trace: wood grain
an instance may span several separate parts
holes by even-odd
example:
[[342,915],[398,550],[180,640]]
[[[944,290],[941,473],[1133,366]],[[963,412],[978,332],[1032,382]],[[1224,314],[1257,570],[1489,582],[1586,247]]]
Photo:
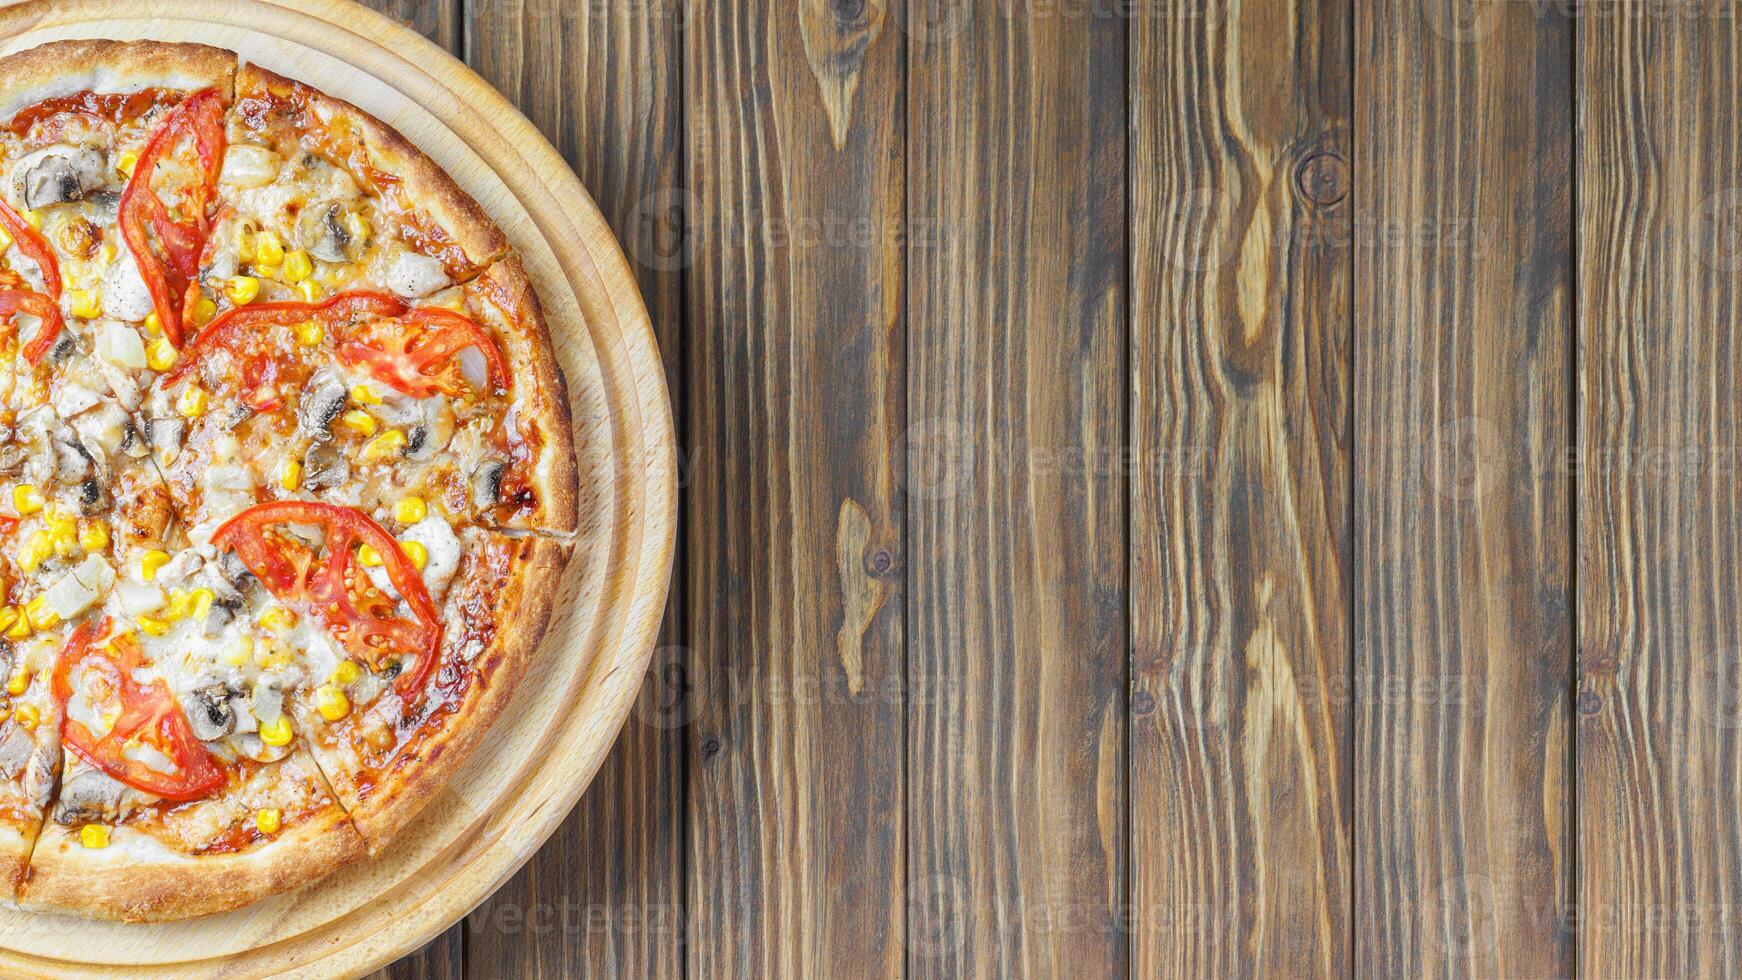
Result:
[[[474,976],[678,977],[682,970],[684,843],[684,729],[690,714],[681,588],[674,590],[649,678],[634,714],[580,805],[534,859],[468,919],[467,975]],[[566,4],[535,0],[523,3],[468,3],[465,24],[467,61],[527,114],[567,159],[594,196],[632,261],[657,334],[682,433],[682,283],[668,243],[683,230],[671,226],[666,208],[678,183],[682,154],[678,0],[628,4]]]
[[1733,109],[1742,99],[1742,52],[1731,7],[1715,5],[1623,15],[1608,3],[1581,23],[1578,54],[1579,260],[1579,717],[1578,734],[1580,973],[1587,976],[1728,976],[1742,971],[1742,940],[1734,918],[1742,877],[1742,697],[1742,601],[1737,588],[1737,555],[1742,546],[1742,490],[1735,475],[1742,444],[1742,353],[1735,326],[1742,261],[1742,132]]
[[1569,475],[1563,462],[1570,445],[1571,23],[1556,5],[1390,1],[1356,5],[1355,493],[1355,974],[1365,976],[1559,977],[1572,973],[1572,934],[1567,925],[1572,872],[1570,744],[1571,598]]
[[693,977],[895,976],[901,974],[903,923],[903,523],[895,492],[904,470],[896,448],[904,412],[902,53],[898,35],[881,2],[741,2],[686,5],[684,70],[687,178],[680,202],[690,218],[687,292],[687,408],[693,449],[688,518],[688,583],[698,717],[692,729],[689,762],[688,974]]
[[[460,55],[462,10],[465,0],[358,0],[364,5],[389,16],[433,41],[456,55]],[[485,0],[487,7],[492,0]]]
[[908,4],[905,23],[910,73],[907,174],[911,308],[907,439],[909,550],[909,970],[913,976],[1107,976],[1126,972],[1125,487],[1122,470],[1125,348],[1125,23],[1122,17],[1082,16],[1064,5]]
[[1350,361],[1350,4],[1341,0],[1231,3],[1140,6],[1132,71],[1131,529],[1133,974],[1137,976],[1343,976],[1349,973]]

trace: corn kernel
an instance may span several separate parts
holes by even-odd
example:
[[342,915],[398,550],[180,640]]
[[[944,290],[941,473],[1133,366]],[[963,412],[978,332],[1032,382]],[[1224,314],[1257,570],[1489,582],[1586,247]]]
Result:
[[383,559],[380,553],[370,545],[364,544],[358,548],[358,560],[365,567],[382,567]]
[[131,175],[136,167],[140,156],[138,150],[127,150],[120,154],[117,161],[117,169],[124,174]]
[[93,290],[81,289],[75,289],[68,293],[70,311],[76,317],[87,319],[94,318],[101,314],[101,304],[100,295]]
[[215,593],[211,589],[204,587],[195,588],[190,594],[189,614],[192,618],[203,621],[210,613],[215,601]]
[[287,745],[291,742],[293,735],[288,717],[281,715],[272,722],[263,723],[260,727],[259,734],[262,741],[269,746],[280,747]]
[[80,841],[83,848],[90,849],[102,849],[108,847],[110,843],[110,830],[106,825],[96,824],[87,824],[80,829]]
[[173,627],[172,621],[166,618],[162,618],[148,614],[140,614],[136,618],[139,627],[151,636],[160,637],[170,632]]
[[10,706],[0,706],[0,724],[2,724],[11,717],[12,713]]
[[14,487],[12,493],[12,499],[16,512],[21,515],[27,515],[41,511],[45,504],[45,500],[37,488],[31,484],[21,484]]
[[52,628],[60,622],[60,616],[53,610],[48,607],[45,595],[39,595],[26,604],[24,611],[25,616],[29,618],[33,628],[40,630]]
[[175,588],[169,592],[167,603],[161,615],[167,621],[174,622],[187,618],[191,608],[191,596],[185,589]]
[[255,644],[253,637],[245,635],[239,637],[235,646],[224,655],[224,659],[232,666],[242,666],[254,656]]
[[10,606],[0,607],[0,635],[12,628],[17,622],[20,617],[20,612],[16,607]]
[[206,413],[209,403],[209,399],[204,389],[197,384],[189,384],[181,393],[177,401],[177,411],[186,418],[199,418]]
[[361,676],[361,671],[356,663],[350,660],[340,661],[335,669],[331,679],[332,683],[341,686],[347,686],[356,682]]
[[282,811],[275,808],[266,808],[257,812],[255,819],[256,826],[260,833],[270,835],[278,833],[282,825]]
[[276,266],[285,260],[286,256],[282,241],[276,233],[271,231],[262,231],[254,236],[253,264],[260,266]]
[[320,301],[323,294],[319,285],[311,279],[295,284],[295,289],[301,301],[306,303],[313,304]]
[[367,384],[359,383],[351,387],[349,393],[352,400],[362,405],[380,405],[383,401],[382,397]]
[[30,685],[30,677],[28,671],[21,668],[14,671],[8,679],[6,686],[6,692],[13,696],[23,695]]
[[341,424],[354,431],[366,436],[372,435],[377,431],[378,425],[375,419],[366,412],[358,409],[353,409],[345,412],[340,419]]
[[264,611],[258,619],[261,626],[279,632],[287,631],[295,626],[297,620],[295,614],[289,610],[274,604]]
[[324,338],[324,328],[321,323],[315,320],[309,320],[296,325],[295,331],[298,340],[303,346],[312,347],[320,345]]
[[7,611],[15,613],[15,619],[6,627],[4,634],[7,638],[17,641],[26,639],[31,635],[32,627],[27,617],[23,615],[22,611],[11,607],[6,607]]
[[280,468],[279,484],[285,491],[296,491],[300,485],[302,474],[302,466],[299,460],[287,458]]
[[63,557],[69,557],[75,553],[78,543],[78,532],[76,519],[63,515],[51,515],[45,522],[45,530],[53,543],[54,550]]
[[401,547],[408,559],[415,568],[421,571],[427,563],[428,557],[427,549],[421,542],[415,541],[402,542]]
[[252,276],[238,275],[232,277],[225,282],[224,290],[226,297],[235,305],[245,305],[253,301],[258,295],[260,287],[259,279]]
[[171,556],[160,550],[153,549],[146,552],[139,560],[139,567],[141,580],[148,583],[154,581],[158,571],[171,560]]
[[408,496],[401,499],[395,504],[394,511],[395,519],[401,523],[408,524],[415,524],[425,519],[428,514],[428,506],[422,498],[417,496]]
[[298,248],[286,254],[283,261],[283,275],[286,281],[293,283],[299,283],[308,279],[313,271],[313,266],[309,255],[305,250]]
[[42,216],[38,210],[34,209],[24,209],[19,212],[29,226],[34,229],[40,230],[42,223]]
[[404,433],[396,429],[387,429],[364,446],[362,456],[365,461],[381,461],[396,455],[407,443],[407,438]]
[[345,717],[350,711],[350,702],[342,690],[332,685],[323,685],[316,690],[315,695],[317,708],[324,719],[330,722],[335,722]]
[[109,528],[106,522],[100,519],[94,519],[85,522],[80,531],[79,539],[82,549],[89,553],[99,553],[105,551],[111,543],[111,537]]
[[28,731],[34,731],[40,722],[40,711],[35,705],[24,704],[16,707],[14,713],[14,719],[18,725]]
[[192,320],[195,325],[203,326],[215,317],[217,310],[215,302],[209,298],[201,297],[195,302],[192,314]]
[[54,544],[52,538],[44,531],[35,531],[24,543],[17,558],[17,564],[22,571],[31,572],[54,553]]
[[246,223],[237,227],[235,242],[239,263],[249,263],[254,261],[256,253],[255,244],[255,233]]
[[292,654],[286,647],[270,638],[266,638],[256,644],[255,663],[263,669],[270,670],[280,670],[290,665],[292,661]]
[[0,251],[3,251],[11,246],[13,242],[11,235],[5,232],[4,229],[0,229]]
[[156,337],[162,335],[161,319],[154,310],[147,314],[143,322],[145,328],[148,335]]
[[160,372],[168,371],[179,360],[179,353],[176,349],[166,338],[159,336],[150,342],[147,346],[147,363],[152,370]]
[[352,239],[359,242],[368,238],[371,230],[369,220],[359,212],[351,211],[346,214],[345,222],[346,228]]

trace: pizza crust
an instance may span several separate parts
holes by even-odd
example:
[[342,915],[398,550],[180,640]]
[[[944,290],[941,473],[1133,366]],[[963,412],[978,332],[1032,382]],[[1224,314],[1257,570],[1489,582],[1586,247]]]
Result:
[[18,905],[28,910],[134,922],[168,921],[203,916],[233,909],[313,882],[365,855],[364,843],[335,805],[304,819],[267,845],[242,853],[190,856],[173,852],[143,832],[123,825],[114,829],[109,847],[94,850],[81,847],[76,831],[52,824],[43,834],[32,857]]
[[0,78],[5,80],[5,96],[0,98],[0,119],[10,119],[21,109],[44,100],[89,91],[99,93],[128,93],[154,87],[195,91],[215,86],[227,103],[233,94],[238,61],[234,52],[200,44],[147,41],[124,42],[100,39],[54,41],[0,59]]
[[350,103],[256,65],[250,64],[242,66],[235,81],[239,99],[288,89],[324,119],[346,119],[360,131],[373,166],[400,179],[407,196],[455,241],[472,267],[460,274],[462,280],[509,253],[509,244],[499,228],[480,206],[440,167],[389,125]]

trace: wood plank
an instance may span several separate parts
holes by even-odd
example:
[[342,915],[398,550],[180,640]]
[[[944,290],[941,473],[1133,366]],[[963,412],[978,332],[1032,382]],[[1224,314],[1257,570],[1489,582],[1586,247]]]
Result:
[[1580,22],[1578,196],[1580,373],[1578,498],[1580,672],[1578,703],[1580,974],[1591,976],[1733,976],[1742,970],[1742,938],[1734,914],[1742,879],[1742,699],[1742,602],[1736,586],[1742,539],[1742,490],[1735,477],[1742,436],[1742,352],[1735,326],[1742,258],[1742,194],[1736,177],[1742,145],[1735,107],[1742,98],[1742,45],[1728,6],[1666,8],[1642,17],[1605,3]]
[[909,750],[909,969],[914,976],[1109,976],[1126,972],[1125,487],[1121,465],[1125,432],[1125,21],[1046,4],[1017,16],[999,4],[908,4],[909,79],[908,163],[911,309],[906,487],[910,539]]
[[896,447],[903,420],[902,49],[885,4],[856,0],[687,4],[684,65],[688,210],[694,251],[687,282],[690,429],[693,440],[688,579],[699,715],[690,740],[688,962],[691,977],[898,976],[902,967],[904,893],[902,804],[903,524],[895,493],[903,472]]
[[1137,976],[1343,976],[1349,972],[1350,366],[1350,5],[1347,0],[1217,1],[1202,5],[1143,5],[1135,22],[1132,71],[1131,560],[1132,702],[1132,973]]
[[1571,22],[1558,4],[1387,0],[1356,6],[1355,460],[1355,974],[1362,976],[1562,977],[1573,970],[1573,936],[1564,919],[1571,895],[1571,585],[1570,444]]
[[[611,753],[574,812],[526,867],[468,918],[467,976],[498,976],[677,977],[682,973],[684,734],[693,709],[685,697],[687,663],[681,580],[675,585],[647,685]],[[566,4],[556,0],[468,3],[465,24],[467,62],[525,112],[575,168],[630,256],[659,341],[682,440],[682,270],[668,244],[675,232],[666,205],[678,185],[683,146],[678,62],[679,0],[626,4]]]
[[[363,4],[398,20],[454,53],[459,55],[463,0],[360,0]],[[490,5],[490,0],[484,0],[484,5]]]

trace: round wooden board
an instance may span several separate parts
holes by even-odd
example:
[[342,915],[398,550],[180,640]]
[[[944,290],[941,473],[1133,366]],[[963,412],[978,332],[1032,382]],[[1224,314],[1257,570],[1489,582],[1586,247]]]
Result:
[[524,261],[546,309],[570,389],[581,466],[581,527],[551,629],[512,707],[462,773],[385,854],[309,888],[220,917],[150,926],[100,923],[0,909],[0,976],[347,975],[370,971],[422,945],[482,902],[535,852],[575,804],[606,754],[637,694],[660,622],[669,580],[675,512],[674,456],[669,401],[651,328],[631,270],[600,213],[565,162],[526,119],[484,81],[424,37],[344,0],[236,0],[198,5],[144,0],[35,0],[0,7],[0,55],[70,36],[193,40],[235,49],[243,59],[312,83],[385,119],[449,171],[502,226]]

